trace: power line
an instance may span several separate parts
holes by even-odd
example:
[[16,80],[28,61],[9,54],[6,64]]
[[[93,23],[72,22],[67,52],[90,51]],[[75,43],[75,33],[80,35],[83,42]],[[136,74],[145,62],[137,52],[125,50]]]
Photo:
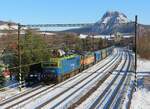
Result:
[[82,27],[87,26],[91,26],[95,23],[78,23],[76,24],[37,24],[23,25],[20,26],[24,27]]
[[[37,27],[82,27],[89,26],[98,25],[98,23],[77,23],[75,24],[33,24],[21,25],[21,27],[30,27],[28,28]],[[114,24],[129,24],[134,23],[132,24],[136,23],[132,21],[130,22],[123,22],[119,23],[117,22]],[[107,23],[100,23],[105,25]]]

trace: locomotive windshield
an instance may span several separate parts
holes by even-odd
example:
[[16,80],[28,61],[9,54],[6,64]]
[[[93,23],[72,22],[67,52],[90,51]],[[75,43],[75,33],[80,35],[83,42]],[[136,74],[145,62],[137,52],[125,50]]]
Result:
[[43,67],[58,67],[58,63],[56,62],[51,62],[47,63],[43,63]]
[[53,67],[57,67],[59,65],[55,62],[54,64],[54,62],[49,64],[51,65],[49,66]]

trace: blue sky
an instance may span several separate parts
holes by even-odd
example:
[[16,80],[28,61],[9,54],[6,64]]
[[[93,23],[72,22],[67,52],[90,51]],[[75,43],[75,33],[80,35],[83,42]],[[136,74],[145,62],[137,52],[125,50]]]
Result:
[[85,23],[95,22],[101,18],[103,14],[107,11],[118,11],[122,12],[127,15],[130,20],[134,19],[134,15],[136,15],[137,14],[139,18],[139,22],[145,24],[150,24],[150,0],[0,0],[0,20],[4,20],[11,21],[19,22],[25,24],[49,23],[82,23],[87,22]]

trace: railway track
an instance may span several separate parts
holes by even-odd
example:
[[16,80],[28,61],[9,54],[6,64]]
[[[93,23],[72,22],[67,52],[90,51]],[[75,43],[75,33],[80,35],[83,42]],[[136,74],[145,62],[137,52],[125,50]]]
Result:
[[91,94],[98,89],[98,86],[99,88],[102,83],[103,85],[103,82],[111,75],[111,71],[112,73],[117,67],[120,63],[121,62],[121,58],[120,61],[115,65],[114,66],[114,67],[110,69],[111,70],[107,72],[103,77],[103,78],[100,79],[94,87],[93,87],[84,95],[76,102],[74,102],[71,106],[70,105],[68,109],[73,109],[77,107],[78,106],[83,102],[89,97],[90,97]]
[[[72,109],[79,105],[81,103],[87,98],[88,98],[93,91],[96,90],[97,87],[101,85],[110,74],[110,72],[116,68],[116,66],[121,62],[119,62],[121,60],[118,60],[118,62],[114,64],[115,65],[110,65],[109,69],[110,68],[108,71],[105,71],[103,72],[107,74],[99,75],[95,78],[94,79],[96,80],[93,80],[89,81],[86,85],[90,84],[90,85],[86,87],[81,90],[78,90],[73,93],[63,100],[54,107],[51,108],[63,108]],[[71,100],[67,100],[67,99],[71,98],[71,97],[75,98]],[[66,100],[66,103],[65,101]]]
[[[112,60],[114,61],[112,61],[108,64],[99,69],[95,72],[90,75],[84,79],[80,81],[76,84],[75,84],[66,90],[56,96],[55,96],[47,101],[48,102],[45,102],[41,105],[36,108],[36,109],[45,108],[49,108],[53,109],[58,107],[56,106],[62,105],[60,104],[64,102],[72,96],[76,94],[74,93],[80,92],[78,91],[82,92],[81,89],[85,89],[89,83],[90,84],[91,84],[92,86],[93,82],[98,82],[95,80],[99,79],[103,74],[104,73],[109,71],[111,67],[118,63],[119,62],[115,60],[119,60],[120,55],[117,56],[117,57]],[[96,77],[97,79],[95,79]]]
[[[111,106],[110,107],[114,109],[118,109],[123,108],[123,104],[125,101],[125,97],[127,94],[128,87],[130,86],[130,82],[132,81],[134,66],[133,68],[133,56],[129,53],[128,52],[129,56],[129,62],[130,66],[129,64],[127,69],[128,71],[127,73],[126,71],[126,76],[124,76],[124,81],[123,81],[121,86],[120,89],[119,89],[117,94],[116,94]],[[130,98],[129,101],[126,103],[130,102]],[[124,107],[126,105],[125,103]],[[130,92],[132,92],[131,90]]]
[[[112,73],[97,89],[96,87],[96,90],[92,92],[92,93],[89,98],[88,98],[81,104],[77,107],[76,108],[80,109],[81,108],[88,109],[92,107],[93,108],[95,108],[93,107],[97,105],[95,104],[98,104],[100,99],[105,98],[106,98],[106,96],[111,92],[107,90],[110,88],[108,87],[112,85],[112,81],[115,80],[115,75]],[[116,69],[117,70],[121,69],[119,68],[122,67],[124,63],[123,59]]]
[[[130,64],[130,60],[128,54],[126,54],[124,63],[123,64],[120,70],[118,71],[120,72],[116,72],[114,77],[111,82],[107,85],[106,85],[107,87],[101,92],[103,93],[100,93],[98,98],[96,100],[90,107],[90,109],[109,109],[111,107],[112,109],[112,106],[116,103],[115,98],[118,94],[119,91],[121,87],[122,86],[127,74],[127,72],[129,68]],[[122,71],[126,71],[125,72],[121,74]]]
[[[31,95],[26,97],[24,97],[30,93],[28,93],[24,94],[17,97],[15,97],[12,99],[6,101],[0,104],[0,107],[3,107],[4,105],[4,108],[10,108],[19,104],[27,100],[31,99],[31,98],[36,96],[40,94],[41,96],[41,93],[45,94],[49,92],[49,91],[46,90],[48,90],[52,88],[53,87],[55,86],[51,86],[47,88],[37,92],[36,94],[33,90],[34,94]],[[62,85],[63,85],[69,82],[70,81],[71,81],[76,78],[80,76],[82,74],[78,75],[62,83],[56,87],[51,90],[51,91],[61,86]],[[104,61],[104,64],[107,64],[109,62],[105,63]],[[7,105],[10,103],[12,105]],[[45,93],[42,92],[46,92],[44,91],[48,91]],[[96,67],[98,66],[96,65],[95,65]],[[17,98],[18,101],[16,101]],[[21,98],[23,99],[20,99]]]
[[119,94],[117,101],[118,99],[119,103],[115,104],[115,108],[118,109],[127,109],[125,108],[130,109],[131,97],[132,93],[134,88],[132,82],[133,84],[134,78],[133,80],[134,74],[134,59],[131,51],[129,51],[129,56],[130,54],[131,59],[130,72],[129,70],[127,77],[129,78],[126,78],[126,81],[120,92],[120,96]]
[[[5,105],[5,102],[12,101],[15,99],[16,99],[24,95],[26,95],[41,88],[44,86],[40,85],[36,87],[34,87],[34,88],[23,91],[20,93],[18,93],[8,98],[1,101],[0,100],[0,105],[4,103]],[[5,93],[6,93],[6,94],[10,92],[2,92]],[[13,91],[14,90],[11,90],[10,93]],[[0,94],[1,94],[1,93],[0,92]]]
[[[92,75],[92,73],[95,73],[93,71],[85,72],[83,73],[84,74],[84,76],[82,75],[81,78],[78,78],[76,81],[72,81],[72,83],[70,83],[70,86],[65,85],[65,86],[62,87],[59,87],[59,89],[55,90],[56,93],[53,94],[48,96],[51,96],[52,98],[55,98],[57,96],[58,97],[58,95],[60,95],[60,93],[64,92],[69,89],[68,88],[72,87],[73,84],[74,86],[76,85],[88,77],[90,77]],[[109,61],[101,66],[101,68],[105,66],[105,64],[108,64],[109,63]],[[57,93],[57,92],[59,92]],[[99,67],[98,67],[99,68]],[[92,69],[93,70],[93,69]],[[96,71],[95,71],[96,72]],[[55,95],[55,96],[54,96]]]
[[[129,56],[128,60],[129,60],[127,63],[128,63],[127,68],[123,70],[124,74],[123,74],[121,79],[118,85],[115,89],[109,100],[109,105],[106,106],[106,109],[108,107],[110,109],[111,108],[116,109],[120,103],[121,99],[121,97],[119,97],[121,94],[121,90],[125,84],[128,77],[126,76],[129,74],[127,74],[130,68],[131,63],[130,65],[130,56],[128,55]],[[118,93],[115,93],[116,92]]]
[[132,63],[133,61],[130,54],[129,55],[129,61],[130,65],[128,67],[128,71],[129,71],[126,75],[124,80],[119,90],[118,91],[118,92],[115,97],[113,101],[111,106],[110,107],[114,109],[118,109],[122,108],[122,105],[125,99],[125,95],[127,95],[126,91],[127,93],[127,90],[128,86],[129,88],[129,84],[131,80],[131,78],[133,75],[132,69],[135,67],[131,66],[134,64]]

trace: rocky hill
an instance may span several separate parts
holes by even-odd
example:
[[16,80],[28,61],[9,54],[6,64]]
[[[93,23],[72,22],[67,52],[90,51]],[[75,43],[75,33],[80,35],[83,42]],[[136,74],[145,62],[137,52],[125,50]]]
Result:
[[128,19],[126,15],[122,13],[117,11],[111,11],[113,12],[108,11],[110,12],[106,12],[100,20],[96,22],[93,26],[85,27],[77,29],[71,29],[66,31],[80,33],[84,34],[88,33],[99,34],[112,34],[116,32],[127,33],[133,33],[134,31],[134,23]]

